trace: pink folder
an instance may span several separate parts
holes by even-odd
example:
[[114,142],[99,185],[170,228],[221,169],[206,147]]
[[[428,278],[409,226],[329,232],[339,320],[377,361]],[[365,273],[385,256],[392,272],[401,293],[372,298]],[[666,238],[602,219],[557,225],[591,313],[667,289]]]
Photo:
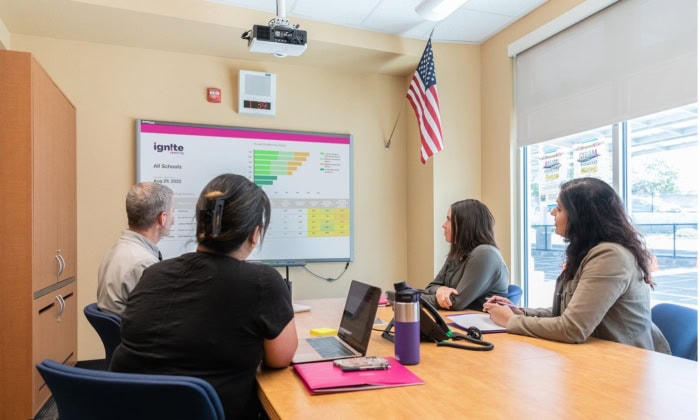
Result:
[[392,357],[385,357],[389,362],[390,368],[382,370],[371,370],[344,372],[334,365],[332,361],[298,364],[292,366],[300,377],[312,395],[328,393],[355,391],[391,387],[424,384],[422,380]]

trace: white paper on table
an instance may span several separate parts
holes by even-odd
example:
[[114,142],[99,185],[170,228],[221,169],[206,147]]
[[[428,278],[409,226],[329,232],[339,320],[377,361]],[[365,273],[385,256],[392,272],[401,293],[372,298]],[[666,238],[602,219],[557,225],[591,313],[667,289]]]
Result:
[[470,327],[476,327],[483,333],[505,332],[506,328],[500,326],[491,320],[489,314],[473,313],[466,313],[468,314],[451,315],[447,317],[460,328],[466,330]]

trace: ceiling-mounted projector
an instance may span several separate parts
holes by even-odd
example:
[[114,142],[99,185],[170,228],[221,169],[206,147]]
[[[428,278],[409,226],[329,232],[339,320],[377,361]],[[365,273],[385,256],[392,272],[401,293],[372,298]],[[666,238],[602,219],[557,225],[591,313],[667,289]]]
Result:
[[248,40],[248,47],[251,52],[266,53],[270,53],[278,57],[293,56],[299,56],[307,49],[307,32],[298,29],[298,25],[292,26],[283,23],[279,23],[280,19],[275,19],[268,25],[254,25],[252,30],[245,32],[241,37]]
[[242,38],[248,40],[248,44],[250,52],[266,53],[270,53],[277,57],[298,56],[302,54],[307,48],[307,32],[299,29],[299,25],[291,25],[286,18],[286,9],[285,0],[277,0],[277,16],[269,21],[267,26],[263,25],[254,25],[252,29],[242,34]]

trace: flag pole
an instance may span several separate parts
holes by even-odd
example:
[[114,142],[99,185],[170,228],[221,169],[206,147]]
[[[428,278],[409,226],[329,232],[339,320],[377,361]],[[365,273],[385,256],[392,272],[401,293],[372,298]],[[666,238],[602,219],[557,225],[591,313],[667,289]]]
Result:
[[[385,149],[389,149],[391,144],[392,139],[396,128],[402,112],[404,108],[404,105],[402,104],[394,124],[391,132],[389,138],[384,144]],[[429,42],[432,38],[434,31],[437,26],[437,23],[432,29],[431,31],[427,42]]]
[[401,106],[395,122],[394,124],[388,140],[384,143],[385,149],[389,149],[391,144],[392,139],[396,128],[402,112],[404,108],[404,105],[403,101],[405,98],[402,99],[402,104]]

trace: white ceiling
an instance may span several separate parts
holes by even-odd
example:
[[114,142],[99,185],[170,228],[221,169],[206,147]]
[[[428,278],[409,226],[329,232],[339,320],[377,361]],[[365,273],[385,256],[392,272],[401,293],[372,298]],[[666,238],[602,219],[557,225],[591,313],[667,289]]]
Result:
[[[294,18],[299,18],[328,23],[354,28],[397,35],[404,37],[427,40],[434,27],[433,42],[447,42],[480,44],[492,36],[549,0],[469,0],[446,19],[440,22],[427,21],[417,14],[414,9],[422,0],[208,0],[215,2],[267,12],[272,17],[276,16],[278,6],[284,5],[286,10],[281,10],[294,25]],[[259,24],[268,22],[255,22]]]
[[480,44],[548,0],[469,0],[459,9],[441,23],[425,21],[413,11],[420,0],[285,0],[286,18],[307,32],[308,48],[302,56],[277,59],[271,55],[250,52],[246,41],[240,36],[255,25],[265,25],[277,15],[277,0],[0,0],[0,49],[3,45],[4,27],[10,35],[10,45],[4,48],[16,49],[11,40],[20,36],[38,36],[82,42],[98,43],[253,61],[281,63],[368,73],[406,76],[413,72],[429,35],[434,28],[433,43]]

